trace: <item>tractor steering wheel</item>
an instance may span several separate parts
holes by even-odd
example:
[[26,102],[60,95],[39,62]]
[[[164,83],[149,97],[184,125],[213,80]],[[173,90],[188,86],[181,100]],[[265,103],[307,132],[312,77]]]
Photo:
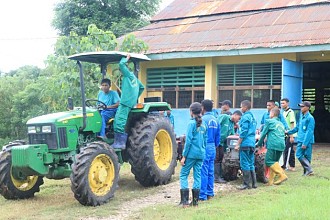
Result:
[[[86,99],[85,102],[86,106],[89,107],[95,108],[100,110],[104,110],[107,109],[107,105],[103,102],[99,100],[95,99]],[[94,103],[92,105],[92,102],[96,102]]]

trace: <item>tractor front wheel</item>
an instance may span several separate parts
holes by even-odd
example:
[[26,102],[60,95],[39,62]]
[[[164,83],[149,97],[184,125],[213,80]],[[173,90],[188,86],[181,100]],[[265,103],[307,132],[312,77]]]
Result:
[[6,198],[10,200],[21,199],[25,199],[33,197],[35,193],[40,191],[40,187],[43,183],[43,177],[39,176],[27,176],[23,178],[15,178],[12,174],[12,156],[11,151],[12,147],[17,146],[23,145],[25,143],[22,141],[15,141],[3,147],[3,149],[0,153],[0,194]]
[[80,149],[80,153],[76,155],[76,159],[72,166],[72,173],[70,177],[72,183],[71,188],[75,197],[82,205],[91,206],[97,206],[108,202],[113,196],[118,185],[119,175],[119,167],[118,158],[114,150],[107,144],[103,142],[94,142]]

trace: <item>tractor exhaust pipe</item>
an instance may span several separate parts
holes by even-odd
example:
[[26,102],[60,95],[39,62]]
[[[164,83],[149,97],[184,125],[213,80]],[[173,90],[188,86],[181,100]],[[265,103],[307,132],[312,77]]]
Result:
[[83,126],[78,129],[81,131],[83,131],[86,127],[86,118],[87,120],[86,108],[85,99],[86,101],[85,92],[84,82],[83,73],[83,69],[81,64],[80,61],[77,61],[77,65],[79,66],[80,78],[80,83],[82,99],[82,106],[83,122]]

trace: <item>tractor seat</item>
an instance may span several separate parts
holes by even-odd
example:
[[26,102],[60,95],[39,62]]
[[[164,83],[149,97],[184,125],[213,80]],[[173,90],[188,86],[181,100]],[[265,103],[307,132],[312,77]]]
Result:
[[113,123],[114,119],[115,118],[111,118],[107,121],[107,125],[109,125]]

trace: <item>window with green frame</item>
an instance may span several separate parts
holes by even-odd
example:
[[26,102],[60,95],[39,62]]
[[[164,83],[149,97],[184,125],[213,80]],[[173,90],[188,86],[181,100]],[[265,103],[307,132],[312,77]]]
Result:
[[185,67],[177,67],[155,68],[147,68],[147,91],[161,91],[163,100],[171,104],[172,108],[188,108],[191,103],[195,101],[199,101],[204,99],[205,72],[205,66],[189,66]]
[[282,67],[281,63],[258,63],[254,64],[224,64],[218,65],[218,97],[220,101],[227,99],[232,100],[234,108],[240,108],[240,102],[244,100],[250,100],[253,108],[265,108],[267,100],[273,99],[276,101],[280,101],[282,71]]

